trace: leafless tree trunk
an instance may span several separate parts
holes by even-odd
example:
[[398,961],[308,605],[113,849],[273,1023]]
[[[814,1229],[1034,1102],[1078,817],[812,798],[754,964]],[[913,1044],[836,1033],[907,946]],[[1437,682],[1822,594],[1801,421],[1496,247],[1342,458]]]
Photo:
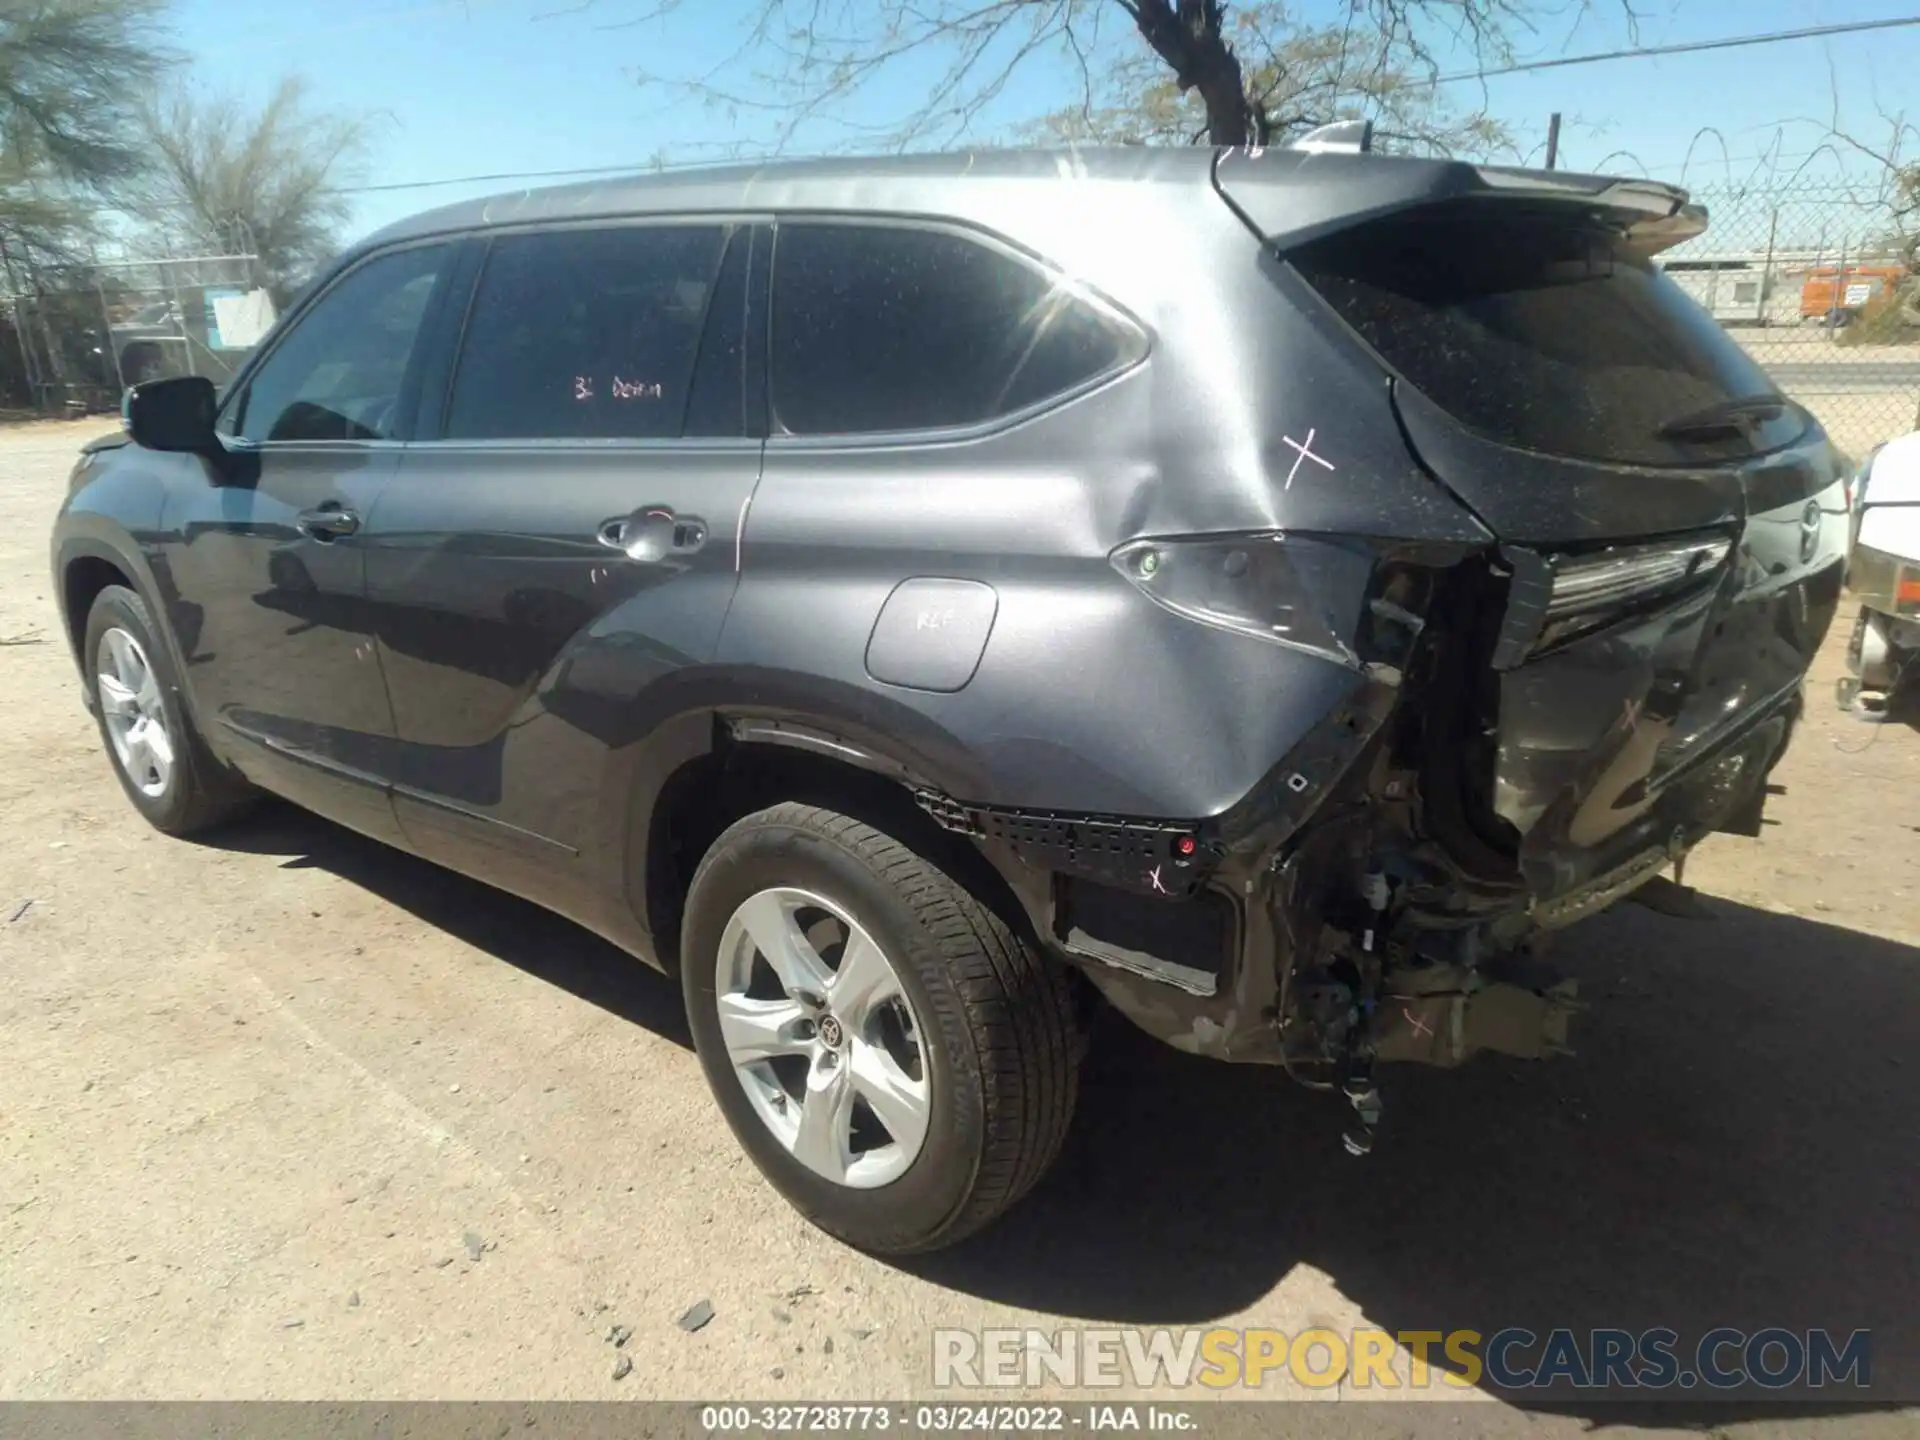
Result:
[[1132,18],[1143,39],[1170,68],[1181,92],[1197,91],[1205,106],[1208,137],[1215,145],[1240,146],[1266,141],[1265,125],[1248,99],[1240,60],[1223,36],[1224,6],[1217,0],[1178,0],[1177,5],[1165,0],[1118,0]]

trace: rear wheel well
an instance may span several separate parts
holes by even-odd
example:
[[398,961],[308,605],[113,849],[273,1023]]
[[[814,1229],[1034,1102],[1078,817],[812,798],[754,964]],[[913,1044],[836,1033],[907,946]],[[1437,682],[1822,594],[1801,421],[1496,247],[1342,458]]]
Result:
[[115,584],[139,592],[132,580],[115,564],[99,557],[83,556],[68,564],[63,576],[63,588],[70,643],[76,656],[84,660],[81,654],[89,615],[95,600],[103,589]]
[[678,969],[681,922],[686,897],[698,864],[722,832],[745,815],[785,802],[807,803],[864,821],[943,869],[1024,938],[1033,938],[1033,926],[1004,878],[972,844],[937,825],[902,783],[861,767],[778,744],[732,743],[681,766],[661,789],[648,824],[644,886],[645,917],[659,960],[670,969]]

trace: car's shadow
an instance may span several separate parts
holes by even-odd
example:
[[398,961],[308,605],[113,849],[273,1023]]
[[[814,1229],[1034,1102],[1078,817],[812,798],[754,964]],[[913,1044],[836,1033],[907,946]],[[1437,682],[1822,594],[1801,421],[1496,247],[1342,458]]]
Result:
[[[1342,1101],[1301,1090],[1275,1071],[1202,1062],[1164,1048],[1106,1016],[1087,1064],[1076,1128],[1057,1169],[1015,1212],[970,1242],[903,1267],[953,1289],[1094,1324],[1185,1325],[1230,1318],[1253,1306],[1297,1265],[1320,1270],[1369,1321],[1389,1330],[1671,1328],[1693,1338],[1713,1327],[1873,1330],[1873,1397],[1920,1398],[1920,949],[1855,932],[1708,897],[1702,918],[1674,919],[1628,904],[1566,933],[1553,956],[1592,1005],[1577,1021],[1575,1058],[1534,1064],[1484,1057],[1455,1072],[1383,1068],[1387,1113],[1375,1154],[1357,1161],[1341,1151]],[[564,920],[294,811],[281,810],[221,835],[220,842],[326,867],[491,953],[656,1032],[687,1043],[676,986]],[[1835,1407],[1862,1395],[1833,1391]]]
[[245,820],[210,833],[202,842],[232,850],[284,857],[285,868],[319,867],[350,881],[482,951],[691,1050],[692,1043],[678,984],[589,931],[546,910],[275,800]]
[[1382,1069],[1388,1114],[1375,1153],[1355,1161],[1340,1151],[1341,1101],[1304,1092],[1272,1071],[1205,1064],[1110,1025],[1089,1061],[1078,1122],[1062,1166],[1025,1206],[968,1245],[916,1264],[919,1274],[1008,1303],[1113,1323],[1188,1324],[1236,1313],[1299,1263],[1318,1269],[1373,1322],[1389,1330],[1671,1328],[1695,1339],[1712,1327],[1873,1330],[1873,1394],[1920,1400],[1920,949],[1709,897],[1701,919],[1673,919],[1627,904],[1565,934],[1554,961],[1580,980],[1591,1009],[1576,1019],[1576,1057],[1533,1065],[1486,1056],[1455,1072]]

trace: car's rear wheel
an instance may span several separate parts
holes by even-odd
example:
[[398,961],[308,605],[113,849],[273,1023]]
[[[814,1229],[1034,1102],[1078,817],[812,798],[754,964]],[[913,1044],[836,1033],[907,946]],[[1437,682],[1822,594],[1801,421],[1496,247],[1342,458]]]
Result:
[[747,816],[721,835],[701,863],[689,892],[682,952],[683,979],[696,1046],[720,1107],[739,1141],[775,1186],[815,1224],[861,1248],[883,1253],[921,1252],[954,1243],[1005,1212],[1045,1173],[1066,1134],[1078,1088],[1075,1012],[1065,973],[938,865],[867,823],[815,807],[788,803]]
[[150,823],[168,834],[187,835],[230,819],[254,800],[257,794],[212,755],[193,726],[179,692],[169,653],[158,640],[152,617],[140,595],[124,586],[102,588],[89,611],[83,653],[101,734],[116,773],[131,802]]

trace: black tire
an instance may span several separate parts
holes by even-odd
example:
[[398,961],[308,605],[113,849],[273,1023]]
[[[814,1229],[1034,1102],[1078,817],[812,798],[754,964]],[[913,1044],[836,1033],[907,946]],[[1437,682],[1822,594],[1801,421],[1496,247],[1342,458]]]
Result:
[[[258,801],[258,792],[211,754],[191,721],[169,650],[160,641],[151,613],[139,593],[116,584],[102,589],[89,610],[82,653],[85,683],[92,698],[104,749],[129,800],[148,822],[169,835],[183,836],[203,831],[235,817]],[[108,632],[117,628],[128,632],[138,643],[155,676],[175,760],[164,789],[156,795],[146,793],[121,763],[110,732],[106,706],[97,681],[103,667],[101,653]]]
[[[741,1144],[771,1182],[814,1224],[862,1250],[887,1254],[924,1252],[951,1245],[993,1221],[1026,1194],[1048,1170],[1066,1136],[1077,1096],[1079,1040],[1068,972],[1015,933],[990,909],[931,860],[860,820],[808,805],[787,802],[747,816],[724,831],[704,857],[691,884],[685,915],[682,975],[694,1040],[714,1096]],[[719,947],[727,922],[747,897],[776,886],[803,888],[844,908],[887,954],[920,1023],[930,1096],[930,1120],[918,1156],[900,1177],[877,1189],[850,1189],[808,1169],[776,1139],[750,1103],[721,1038],[717,1001]]]

